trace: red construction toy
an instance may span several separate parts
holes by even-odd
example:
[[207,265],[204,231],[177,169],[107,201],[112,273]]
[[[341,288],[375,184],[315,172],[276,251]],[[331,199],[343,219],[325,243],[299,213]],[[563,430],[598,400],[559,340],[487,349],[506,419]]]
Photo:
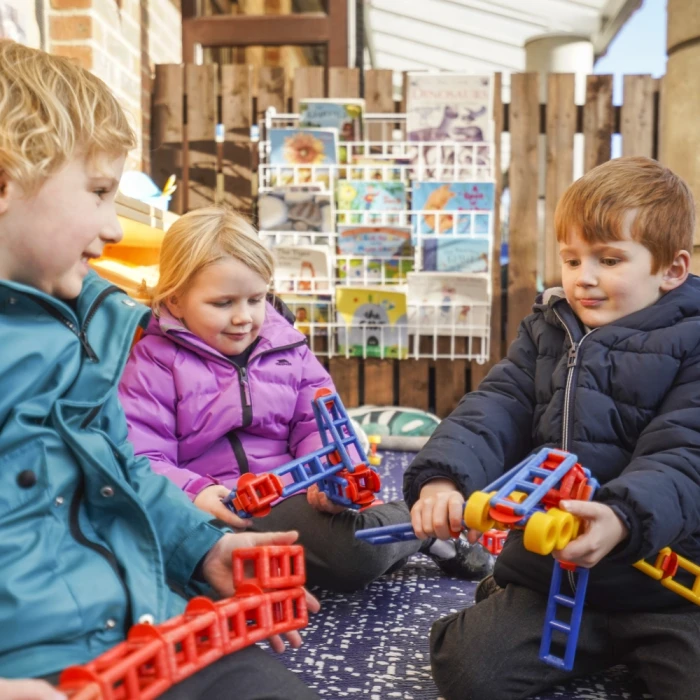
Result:
[[[239,549],[233,552],[233,575],[235,596],[215,602],[205,597],[192,598],[183,614],[159,625],[137,624],[131,628],[125,641],[83,666],[69,667],[62,672],[58,689],[74,700],[150,700],[159,696],[173,686],[224,656],[274,635],[305,627],[309,621],[304,588],[305,576],[303,548],[297,544]],[[254,575],[246,577],[244,571],[246,563],[252,564]]]

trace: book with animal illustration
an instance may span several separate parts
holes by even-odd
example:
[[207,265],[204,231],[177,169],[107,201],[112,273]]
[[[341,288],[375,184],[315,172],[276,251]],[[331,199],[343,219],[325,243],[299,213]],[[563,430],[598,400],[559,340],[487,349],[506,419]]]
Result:
[[488,320],[489,298],[489,278],[484,275],[472,275],[461,273],[433,272],[414,272],[407,275],[408,314],[410,332],[425,335],[483,336],[489,332]]
[[336,291],[336,309],[338,326],[338,353],[353,356],[367,357],[406,358],[408,353],[407,312],[406,292],[402,290],[388,290],[383,288],[367,287],[337,286]]
[[276,293],[288,293],[309,292],[313,293],[324,292],[328,293],[331,288],[329,246],[315,245],[307,246],[275,246],[272,251],[275,262],[274,285]]
[[450,73],[417,73],[409,72],[407,76],[406,111],[406,126],[407,140],[426,142],[452,141],[483,142],[492,139],[493,76]]
[[391,226],[387,225],[367,226],[339,225],[337,229],[337,249],[339,254],[351,256],[368,256],[376,258],[386,258],[412,256],[414,252],[411,237],[411,226]]
[[357,98],[338,99],[330,98],[308,98],[299,100],[299,126],[306,128],[337,128],[339,142],[363,140],[363,121],[365,109],[365,99]]
[[427,271],[452,272],[463,272],[475,274],[485,274],[489,272],[490,249],[491,245],[490,238],[485,236],[475,238],[463,236],[437,236],[423,238],[421,244],[422,270]]
[[[339,216],[339,223],[372,225],[381,224],[399,224],[399,218],[397,214],[386,214],[386,212],[399,212],[406,209],[406,189],[403,182],[389,182],[340,180],[337,187],[337,200]],[[361,214],[352,214],[348,212],[364,212]]]
[[[490,233],[494,203],[494,194],[495,190],[493,182],[443,182],[419,181],[413,183],[412,209],[414,213],[414,234],[418,236],[440,234],[451,234],[484,235]],[[440,212],[462,212],[459,214],[444,214]]]
[[330,194],[321,192],[320,188],[301,186],[278,187],[258,195],[258,223],[260,231],[285,231],[332,232],[334,224],[334,215],[332,198]]
[[407,274],[415,269],[413,259],[394,258],[380,259],[370,259],[366,257],[357,257],[336,255],[337,277],[341,284],[353,285],[382,284],[392,284],[405,283]]
[[272,168],[269,181],[272,186],[294,185],[312,183],[328,187],[332,179],[333,168],[338,162],[338,134],[337,129],[270,128],[268,132],[268,163]]

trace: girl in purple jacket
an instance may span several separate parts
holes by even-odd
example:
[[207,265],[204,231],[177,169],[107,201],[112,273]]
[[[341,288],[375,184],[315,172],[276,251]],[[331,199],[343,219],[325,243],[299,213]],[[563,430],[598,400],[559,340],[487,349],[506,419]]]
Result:
[[[221,503],[243,473],[263,473],[322,447],[311,404],[318,388],[334,388],[331,378],[308,347],[304,336],[266,300],[273,273],[273,259],[250,225],[241,216],[222,208],[205,208],[183,215],[165,235],[160,257],[160,278],[152,298],[153,316],[143,338],[133,347],[119,390],[136,454],[148,457],[154,470],[172,480],[189,495],[195,505],[235,528],[251,527],[259,531],[297,529],[306,551],[308,582],[335,590],[354,590],[397,567],[420,547],[417,541],[376,547],[354,539],[356,529],[410,522],[409,512],[402,501],[375,506],[360,513],[333,505],[316,486],[278,503],[267,517],[241,520]],[[447,570],[460,560],[443,543],[434,545],[450,558]]]

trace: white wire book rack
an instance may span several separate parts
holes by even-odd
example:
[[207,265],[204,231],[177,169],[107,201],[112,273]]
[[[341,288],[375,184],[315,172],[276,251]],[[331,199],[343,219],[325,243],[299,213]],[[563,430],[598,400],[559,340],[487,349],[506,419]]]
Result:
[[[391,359],[465,359],[483,362],[489,358],[491,299],[491,251],[493,236],[493,210],[401,209],[395,210],[333,210],[331,230],[260,230],[260,236],[273,251],[285,252],[283,257],[306,256],[303,264],[295,269],[278,264],[273,286],[297,317],[296,327],[308,336],[311,349],[318,355]],[[262,195],[291,185],[308,187],[333,202],[339,181],[401,182],[409,198],[415,181],[493,182],[493,144],[484,142],[405,142],[405,115],[365,114],[366,133],[380,133],[384,140],[341,143],[348,163],[329,165],[271,165],[268,129],[298,127],[297,114],[277,114],[272,107],[265,115],[260,141],[259,191]],[[390,257],[350,252],[341,245],[344,227],[397,227],[409,232],[410,248]],[[403,295],[403,302],[391,294]]]

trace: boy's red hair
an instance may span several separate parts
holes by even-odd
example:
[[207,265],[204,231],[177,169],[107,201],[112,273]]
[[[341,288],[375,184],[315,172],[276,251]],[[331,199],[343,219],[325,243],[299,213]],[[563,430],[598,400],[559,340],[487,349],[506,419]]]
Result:
[[631,226],[631,237],[646,247],[652,255],[653,263],[652,275],[670,265],[679,251],[684,250],[692,253],[695,222],[695,206],[692,192],[684,180],[655,160],[642,157],[625,157],[608,161],[592,169],[568,188],[557,204],[554,222],[556,237],[559,242],[566,241],[571,231],[576,230],[590,244],[623,239],[623,226],[626,212],[635,210],[636,214]]

